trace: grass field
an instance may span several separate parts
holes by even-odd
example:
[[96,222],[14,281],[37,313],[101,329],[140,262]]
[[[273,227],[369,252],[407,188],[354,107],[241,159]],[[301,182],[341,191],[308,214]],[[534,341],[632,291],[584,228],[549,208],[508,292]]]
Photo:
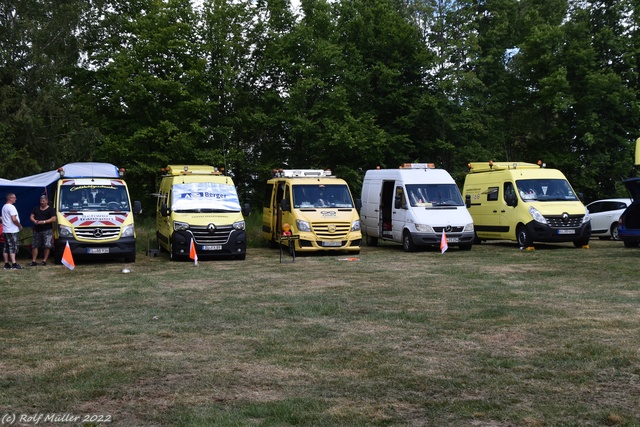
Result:
[[150,259],[143,252],[149,238],[142,233],[139,258],[126,275],[120,262],[81,264],[72,272],[60,265],[0,272],[0,423],[23,414],[22,425],[36,424],[25,415],[91,416],[84,425],[100,425],[103,420],[119,426],[337,426],[640,426],[640,289],[638,268],[639,250],[625,249],[621,242],[593,240],[590,249],[577,249],[570,244],[536,245],[535,251],[521,251],[514,243],[500,242],[477,245],[470,251],[404,253],[399,245],[364,246],[357,262],[345,260],[347,255],[298,256],[294,263],[279,263],[279,252],[254,241],[245,261],[170,262],[167,255]]

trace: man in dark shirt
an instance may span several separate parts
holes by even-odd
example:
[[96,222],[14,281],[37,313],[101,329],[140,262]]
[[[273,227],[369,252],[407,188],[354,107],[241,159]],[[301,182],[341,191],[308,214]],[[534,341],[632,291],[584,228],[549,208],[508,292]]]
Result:
[[35,266],[39,248],[43,248],[43,260],[40,265],[45,266],[51,250],[53,247],[53,232],[51,224],[56,221],[56,215],[54,209],[49,206],[47,195],[40,196],[40,205],[35,207],[30,216],[30,220],[34,223],[32,242],[32,261],[28,266]]

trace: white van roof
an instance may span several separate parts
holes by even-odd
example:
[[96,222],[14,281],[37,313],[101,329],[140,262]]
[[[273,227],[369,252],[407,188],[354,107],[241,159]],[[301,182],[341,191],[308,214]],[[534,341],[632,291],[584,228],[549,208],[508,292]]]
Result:
[[381,169],[369,170],[366,172],[364,180],[400,180],[407,184],[451,183],[455,184],[455,181],[447,171],[443,169],[427,168],[429,169],[413,168],[402,168],[400,169]]

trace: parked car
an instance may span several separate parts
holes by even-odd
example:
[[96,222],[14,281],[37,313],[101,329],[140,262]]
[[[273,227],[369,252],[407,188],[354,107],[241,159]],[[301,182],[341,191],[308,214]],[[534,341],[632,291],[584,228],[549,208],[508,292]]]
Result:
[[595,201],[587,205],[591,219],[591,229],[592,227],[591,237],[597,237],[601,239],[609,239],[620,240],[618,230],[618,222],[620,217],[626,208],[633,203],[631,199],[618,198],[614,199],[604,199]]
[[627,207],[620,217],[618,227],[618,231],[620,239],[623,240],[625,247],[638,247],[640,244],[640,178],[629,178],[631,179],[624,180],[623,183],[629,192],[633,200],[633,203]]

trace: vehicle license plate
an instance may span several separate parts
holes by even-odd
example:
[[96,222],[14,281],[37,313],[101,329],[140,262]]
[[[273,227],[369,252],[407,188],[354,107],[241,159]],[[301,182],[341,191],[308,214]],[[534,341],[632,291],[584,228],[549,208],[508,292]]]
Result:
[[575,234],[575,230],[573,229],[560,229],[559,231],[558,229],[558,234]]
[[459,242],[459,238],[455,237],[450,237],[452,238],[447,237],[446,240],[449,243],[457,243]]
[[333,247],[337,247],[342,246],[342,242],[340,241],[323,241],[322,244],[322,246]]
[[202,250],[207,251],[222,250],[222,246],[220,245],[204,245],[203,247],[202,245]]
[[109,248],[87,248],[87,253],[90,254],[105,254],[109,253]]

